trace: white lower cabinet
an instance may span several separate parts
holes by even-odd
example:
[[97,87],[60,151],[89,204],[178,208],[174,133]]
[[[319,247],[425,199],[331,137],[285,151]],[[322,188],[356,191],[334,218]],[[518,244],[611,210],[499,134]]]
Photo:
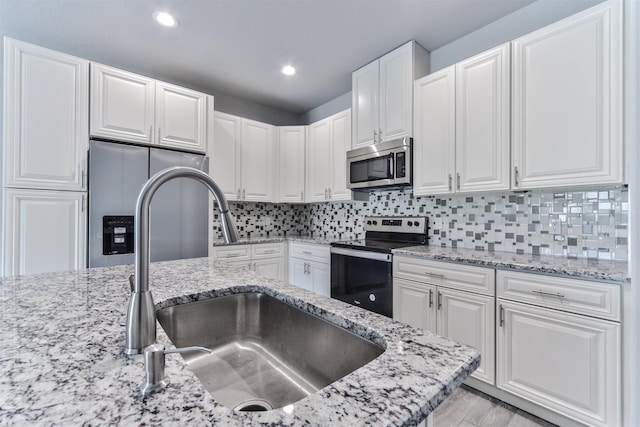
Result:
[[[393,319],[439,334],[476,348],[481,352],[481,364],[472,376],[477,379],[491,384],[495,384],[495,366],[494,295],[495,289],[494,270],[480,267],[472,267],[399,256],[394,256]],[[467,291],[469,287],[485,294]]]
[[234,245],[217,246],[212,249],[210,256],[217,260],[222,260],[231,265],[245,266],[249,269],[267,277],[279,280],[286,281],[287,277],[286,260],[286,243],[258,243],[256,244]]
[[4,239],[3,275],[8,276],[37,273],[83,269],[86,263],[86,226],[87,216],[84,208],[86,192],[15,189],[4,189]]
[[[498,272],[497,343],[497,384],[499,388],[577,421],[592,426],[621,426],[621,328],[618,322],[555,309],[567,300],[562,309],[572,311],[576,303],[576,280],[567,279],[567,286],[557,282],[552,293],[542,287],[547,283],[546,277],[523,273]],[[509,294],[502,291],[512,283],[528,283],[532,285],[531,295],[538,298],[536,305],[499,298]],[[596,298],[586,292],[580,308],[584,312],[585,303],[598,301],[597,305],[614,306],[608,299],[621,297],[615,285],[601,284],[605,291],[609,288],[614,292],[603,292]],[[585,282],[587,287],[594,287],[593,282]]]
[[328,297],[330,297],[330,247],[328,245],[294,242],[290,242],[289,251],[289,283]]

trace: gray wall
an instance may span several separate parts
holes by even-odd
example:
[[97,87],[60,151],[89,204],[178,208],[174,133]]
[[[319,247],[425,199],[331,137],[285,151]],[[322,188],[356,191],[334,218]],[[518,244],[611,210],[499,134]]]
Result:
[[[569,0],[539,0],[523,8],[438,49],[431,52],[430,61],[430,71],[433,72],[475,55],[496,46],[507,42],[600,3],[605,0],[587,0],[580,2],[576,2]],[[351,107],[351,92],[348,92],[301,115],[300,119],[303,124],[309,124]]]
[[310,124],[342,111],[351,107],[352,103],[351,97],[353,93],[350,91],[333,99],[328,102],[300,115],[300,120],[302,124]]
[[214,95],[215,110],[218,111],[280,126],[287,125],[307,124],[300,121],[300,116],[296,114],[270,107],[218,92],[211,95]]
[[431,73],[491,48],[519,37],[602,2],[604,0],[592,0],[587,3],[583,2],[577,3],[567,0],[539,0],[486,26],[479,29],[453,42],[431,52]]

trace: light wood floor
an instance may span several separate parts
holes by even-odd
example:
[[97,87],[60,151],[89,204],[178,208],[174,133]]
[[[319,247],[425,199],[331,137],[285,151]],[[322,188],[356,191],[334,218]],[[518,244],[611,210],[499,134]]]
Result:
[[537,427],[541,426],[548,427],[554,427],[555,425],[540,419],[530,414],[513,407],[501,401],[463,385],[454,391],[455,392],[437,408],[434,414],[434,427]]

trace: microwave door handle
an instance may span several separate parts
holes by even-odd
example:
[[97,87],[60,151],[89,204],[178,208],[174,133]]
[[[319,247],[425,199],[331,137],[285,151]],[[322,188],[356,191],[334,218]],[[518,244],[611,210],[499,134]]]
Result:
[[394,170],[394,153],[390,154],[388,158],[389,164],[389,174],[392,179],[395,177]]

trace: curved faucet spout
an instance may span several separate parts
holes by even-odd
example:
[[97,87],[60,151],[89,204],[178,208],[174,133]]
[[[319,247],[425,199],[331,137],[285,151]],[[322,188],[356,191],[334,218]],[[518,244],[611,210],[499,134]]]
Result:
[[155,308],[149,286],[149,209],[154,193],[166,182],[175,178],[189,178],[201,182],[211,191],[217,203],[220,213],[220,220],[223,237],[226,243],[238,241],[237,231],[230,214],[227,201],[219,187],[211,177],[202,171],[188,167],[173,167],[161,171],[154,175],[144,186],[140,192],[137,201],[135,223],[135,235],[134,250],[135,254],[134,281],[128,308],[126,335],[125,353],[130,355],[143,353],[145,347],[155,343],[156,335],[156,323]]

